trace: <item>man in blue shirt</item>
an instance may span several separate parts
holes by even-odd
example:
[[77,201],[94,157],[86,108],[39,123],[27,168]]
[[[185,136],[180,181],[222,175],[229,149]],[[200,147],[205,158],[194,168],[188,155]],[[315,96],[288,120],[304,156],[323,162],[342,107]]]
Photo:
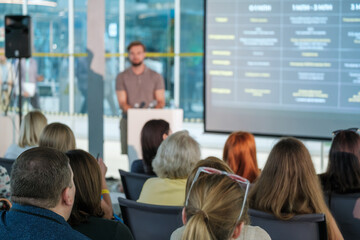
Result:
[[69,164],[69,160],[65,154],[57,150],[43,147],[37,147],[28,150],[21,154],[16,160],[13,166],[11,178],[11,198],[14,203],[12,208],[7,212],[0,212],[0,233],[1,239],[26,239],[30,240],[35,239],[69,239],[87,240],[88,238],[76,231],[72,229],[66,221],[70,215],[74,201],[75,193],[75,186],[73,180],[73,174]]

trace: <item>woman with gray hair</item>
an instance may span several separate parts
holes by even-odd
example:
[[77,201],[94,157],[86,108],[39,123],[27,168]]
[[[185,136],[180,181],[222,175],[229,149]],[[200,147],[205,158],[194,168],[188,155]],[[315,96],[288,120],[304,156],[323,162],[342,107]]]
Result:
[[158,177],[148,179],[143,186],[138,202],[160,205],[179,206],[183,206],[185,199],[185,194],[186,180],[195,165],[200,159],[200,145],[191,137],[187,131],[180,131],[171,135],[162,142],[152,163],[153,169]]

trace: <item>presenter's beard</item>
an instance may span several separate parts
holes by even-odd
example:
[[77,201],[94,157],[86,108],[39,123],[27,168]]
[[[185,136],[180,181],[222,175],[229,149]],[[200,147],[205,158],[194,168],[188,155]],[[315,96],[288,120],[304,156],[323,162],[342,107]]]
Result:
[[142,60],[141,62],[135,63],[136,62],[131,62],[131,64],[133,67],[137,67],[141,65],[143,62]]

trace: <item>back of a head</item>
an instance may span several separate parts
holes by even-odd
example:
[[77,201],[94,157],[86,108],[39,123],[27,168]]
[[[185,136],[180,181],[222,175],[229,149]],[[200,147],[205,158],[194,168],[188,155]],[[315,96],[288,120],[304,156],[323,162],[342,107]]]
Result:
[[345,130],[339,132],[334,138],[330,149],[329,156],[329,160],[327,169],[325,173],[321,175],[321,178],[324,186],[323,187],[325,192],[332,192],[343,193],[359,191],[360,187],[360,137],[357,133],[350,131]]
[[238,219],[242,206],[244,198],[244,192],[237,182],[224,175],[212,174],[213,175],[201,174],[197,181],[194,184],[191,190],[187,206],[185,206],[185,211],[187,222],[181,239],[213,240],[222,239],[220,240],[230,239],[235,228],[240,222],[244,222],[244,220],[247,216],[247,207],[245,207],[240,220]]
[[65,153],[66,152],[70,150],[72,150],[76,148],[75,138],[73,133],[71,129],[66,125],[61,123],[55,122],[57,123],[52,123],[46,126],[42,132],[40,137],[39,146],[45,147],[49,147],[54,148]]
[[144,127],[142,128],[141,135],[142,156],[145,163],[145,172],[148,174],[153,174],[152,163],[153,160],[156,155],[158,149],[163,140],[163,134],[169,135],[170,126],[169,123],[164,120],[160,119],[154,119],[145,123]]
[[354,154],[359,160],[360,162],[360,136],[358,133],[351,131],[345,130],[338,133],[337,133],[333,140],[329,153],[330,159],[331,162],[331,156],[333,153],[340,152],[345,152]]
[[179,179],[183,178],[187,178],[194,166],[200,159],[201,154],[199,144],[189,135],[187,131],[178,131],[180,132],[173,133],[162,142],[152,163],[153,169],[157,176],[161,178]]
[[255,140],[254,136],[250,133],[246,132],[233,132],[228,138],[225,144],[223,153],[223,157],[224,161],[228,163],[232,170],[238,175],[247,178],[251,183],[259,176],[259,172],[256,155],[256,149]]
[[324,202],[321,189],[311,158],[310,154],[302,142],[294,138],[283,138],[274,146],[270,153],[265,166],[259,178],[251,190],[249,196],[251,200],[250,205],[252,208],[272,213],[279,218],[286,220],[291,218],[297,214],[319,213],[324,211]]
[[346,152],[335,152],[331,154],[331,155],[327,170],[327,171],[319,176],[322,182],[324,192],[328,194],[334,192],[341,194],[350,193],[360,192],[360,162],[358,158],[354,154]]
[[208,167],[220,170],[220,171],[224,171],[229,173],[233,173],[232,169],[222,160],[218,159],[220,158],[210,156],[203,160],[201,160],[198,162],[196,164],[189,175],[187,179],[186,188],[186,194],[185,199],[187,196],[187,194],[188,192],[192,182],[196,174],[198,169],[201,167]]
[[23,148],[27,146],[34,146],[38,145],[40,137],[40,134],[47,124],[47,120],[45,116],[39,111],[31,111],[26,114],[21,124],[20,128],[20,132],[18,145]]
[[87,220],[88,216],[102,217],[104,213],[101,208],[101,171],[96,159],[90,154],[82,150],[70,150],[66,154],[70,160],[70,164],[74,174],[74,183],[76,187],[75,202],[68,222],[72,225],[77,225]]
[[72,183],[71,178],[71,170],[69,164],[69,160],[65,154],[57,150],[44,147],[36,147],[23,152],[15,161],[12,169],[11,178],[11,185],[12,201],[21,204],[32,205],[44,208],[53,208],[58,204],[63,190],[67,187],[71,187]]

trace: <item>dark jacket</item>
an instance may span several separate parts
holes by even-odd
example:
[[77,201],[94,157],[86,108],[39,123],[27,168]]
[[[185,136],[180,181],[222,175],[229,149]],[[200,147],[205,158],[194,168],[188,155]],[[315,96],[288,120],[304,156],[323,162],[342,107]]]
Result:
[[75,226],[73,226],[73,229],[85,235],[94,240],[104,240],[102,239],[111,240],[119,239],[124,240],[134,240],[131,233],[127,226],[122,223],[118,221],[114,221],[96,217],[90,217],[88,222]]

